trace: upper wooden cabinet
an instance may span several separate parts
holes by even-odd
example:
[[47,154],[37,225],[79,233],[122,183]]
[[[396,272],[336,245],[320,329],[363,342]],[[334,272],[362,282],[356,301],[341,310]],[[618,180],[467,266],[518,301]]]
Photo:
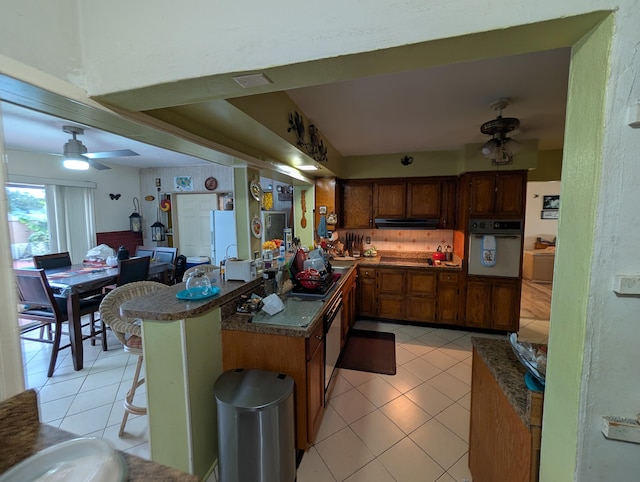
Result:
[[374,217],[381,218],[402,218],[406,217],[407,192],[406,187],[406,183],[402,181],[396,181],[394,182],[376,182],[374,185]]
[[491,172],[469,173],[464,176],[465,187],[468,191],[468,217],[505,217],[522,218],[524,214],[527,172],[523,171],[507,171],[505,172]]
[[348,180],[340,182],[340,201],[341,211],[338,215],[338,222],[341,227],[351,229],[367,229],[373,227],[373,208],[372,204],[373,194],[373,184],[369,181],[352,181]]
[[427,180],[420,181],[411,181],[407,182],[407,203],[406,201],[407,210],[406,215],[410,218],[440,218],[442,210],[446,206],[443,206],[441,195],[441,180],[435,180],[431,181]]

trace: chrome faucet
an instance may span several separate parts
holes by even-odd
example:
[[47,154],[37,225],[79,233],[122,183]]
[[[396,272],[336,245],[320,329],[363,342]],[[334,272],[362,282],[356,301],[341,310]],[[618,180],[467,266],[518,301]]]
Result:
[[227,260],[229,258],[228,251],[232,246],[238,246],[235,244],[231,244],[227,246],[225,250],[225,258],[223,259]]

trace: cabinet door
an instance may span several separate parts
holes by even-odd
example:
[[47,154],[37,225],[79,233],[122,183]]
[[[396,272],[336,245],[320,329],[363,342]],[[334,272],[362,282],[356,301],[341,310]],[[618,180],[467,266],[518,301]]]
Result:
[[459,293],[458,286],[454,284],[442,284],[444,285],[438,284],[437,305],[437,321],[442,323],[453,324],[457,323],[458,317]]
[[385,292],[403,294],[405,286],[405,271],[400,269],[377,269],[377,285],[378,293]]
[[324,409],[324,343],[319,343],[307,363],[307,427],[310,443],[314,442],[320,426]]
[[436,300],[434,297],[418,296],[408,296],[405,301],[406,305],[406,320],[410,321],[425,322],[432,322],[436,321]]
[[457,182],[454,180],[444,180],[441,184],[441,199],[440,222],[439,229],[453,229],[456,227],[457,199]]
[[476,216],[493,215],[495,210],[496,175],[493,172],[488,174],[473,174],[469,179],[469,212],[470,216]]
[[397,320],[405,320],[405,297],[403,294],[383,293],[378,293],[377,314],[378,318],[383,318]]
[[357,314],[362,317],[371,316],[376,316],[377,303],[376,298],[376,270],[369,268],[358,268],[357,291]]
[[466,290],[466,323],[468,326],[488,328],[490,326],[489,319],[490,312],[489,308],[491,301],[491,284],[480,280],[475,280],[467,279]]
[[526,175],[520,172],[513,173],[501,173],[497,176],[496,199],[496,205],[495,210],[497,215],[511,217],[523,217],[524,211],[524,202],[526,190]]
[[432,181],[418,181],[408,182],[407,193],[407,217],[412,218],[439,218],[441,214],[441,183],[439,179]]
[[406,184],[403,182],[385,183],[376,183],[374,189],[374,217],[385,218],[398,218],[405,217],[406,211]]
[[407,280],[407,294],[412,295],[427,295],[435,296],[436,292],[436,274],[432,272],[426,272],[422,270],[410,270],[406,272]]
[[496,280],[492,282],[491,313],[492,328],[508,331],[518,331],[519,325],[520,299],[521,295],[520,291],[521,285],[520,280]]
[[372,227],[373,222],[372,213],[372,187],[371,183],[367,183],[345,182],[342,186],[342,224],[344,228],[349,228],[353,229],[362,228],[364,229]]

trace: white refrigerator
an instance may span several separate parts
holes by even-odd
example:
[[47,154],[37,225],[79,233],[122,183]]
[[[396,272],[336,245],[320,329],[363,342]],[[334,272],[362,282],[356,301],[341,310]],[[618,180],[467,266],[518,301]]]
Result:
[[231,210],[212,210],[210,213],[211,237],[211,263],[218,266],[225,257],[237,257],[237,239],[236,228],[235,211]]

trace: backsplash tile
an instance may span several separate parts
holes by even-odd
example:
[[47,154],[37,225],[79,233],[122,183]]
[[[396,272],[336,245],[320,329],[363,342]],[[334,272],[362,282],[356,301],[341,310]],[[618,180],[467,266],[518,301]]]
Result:
[[[453,246],[453,230],[400,230],[378,229],[342,229],[337,231],[341,241],[344,242],[347,233],[363,237],[363,250],[375,246],[379,252],[402,251],[420,252],[430,253],[436,251],[439,245],[444,249],[447,244]],[[366,241],[367,236],[371,237],[371,244],[367,246]]]

